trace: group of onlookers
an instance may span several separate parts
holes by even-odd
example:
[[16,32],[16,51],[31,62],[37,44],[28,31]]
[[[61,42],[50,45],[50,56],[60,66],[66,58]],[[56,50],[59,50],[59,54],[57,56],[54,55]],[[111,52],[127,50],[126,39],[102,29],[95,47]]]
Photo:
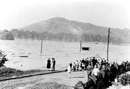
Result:
[[87,70],[88,74],[92,73],[93,74],[97,75],[97,73],[95,73],[100,71],[97,69],[101,69],[102,65],[107,63],[107,61],[103,58],[89,57],[91,58],[85,58],[87,59],[83,58],[83,59],[78,61],[77,59],[76,62],[70,63],[69,62],[68,69],[68,75],[69,77],[72,71],[74,72],[77,71]]
[[[119,66],[119,64],[115,62],[111,63],[107,61],[103,58],[97,58],[93,57],[93,58],[89,60],[90,59],[88,59],[84,61],[84,58],[82,61],[85,66],[82,70],[84,70],[88,73],[86,73],[88,77],[86,80],[88,81],[84,84],[84,88],[82,89],[106,89],[106,87],[110,86],[112,82],[116,80],[117,81],[120,74],[121,74],[127,71],[130,71],[130,62],[126,61],[127,62],[122,62]],[[73,66],[72,69],[73,71]],[[77,89],[79,88],[74,88]]]
[[47,67],[46,65],[47,69],[54,71],[55,70],[55,66],[56,62],[55,58],[48,58],[47,63]]

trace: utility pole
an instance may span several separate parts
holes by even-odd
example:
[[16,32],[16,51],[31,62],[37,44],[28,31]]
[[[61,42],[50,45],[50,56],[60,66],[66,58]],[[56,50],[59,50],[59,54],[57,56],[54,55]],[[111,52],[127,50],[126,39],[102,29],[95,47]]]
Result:
[[41,39],[41,55],[42,53],[42,49],[43,39]]
[[82,39],[80,42],[80,52],[82,49]]
[[109,61],[109,44],[110,32],[110,28],[108,28],[108,37],[107,50],[107,61]]

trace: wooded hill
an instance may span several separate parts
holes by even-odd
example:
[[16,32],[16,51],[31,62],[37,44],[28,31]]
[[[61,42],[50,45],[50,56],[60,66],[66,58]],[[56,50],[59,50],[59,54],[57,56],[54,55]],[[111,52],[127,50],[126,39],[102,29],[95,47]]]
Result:
[[[78,22],[76,21],[68,20],[64,18],[58,17],[54,17],[56,18],[51,18],[47,20],[35,23],[25,27],[18,29],[13,29],[10,31],[15,39],[40,39],[46,40],[63,41],[79,41],[81,40],[87,42],[107,42],[108,27],[97,26],[89,23]],[[110,42],[115,44],[130,43],[130,39],[129,41],[130,35],[130,29],[125,29],[111,28],[110,39],[111,40]]]

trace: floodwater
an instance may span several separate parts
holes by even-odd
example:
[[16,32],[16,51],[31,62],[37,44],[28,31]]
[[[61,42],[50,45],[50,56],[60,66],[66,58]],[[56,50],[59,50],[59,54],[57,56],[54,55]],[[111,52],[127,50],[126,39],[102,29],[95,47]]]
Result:
[[[65,69],[70,62],[75,62],[76,60],[80,60],[83,58],[92,57],[92,56],[104,58],[106,59],[107,57],[107,45],[102,43],[94,44],[96,43],[83,43],[82,46],[85,47],[90,47],[90,50],[88,51],[80,51],[80,43],[76,42],[61,42],[47,41],[43,41],[42,52],[41,54],[41,41],[39,40],[13,40],[15,41],[0,40],[0,50],[5,51],[3,52],[7,54],[7,58],[10,60],[4,64],[8,67],[25,70],[32,69],[46,69],[46,63],[48,58],[50,58],[54,57],[56,60],[56,69]],[[125,61],[130,60],[130,46],[126,45],[114,45],[110,44],[109,49],[109,61],[111,62],[115,62],[113,61],[120,63],[123,61]],[[21,56],[26,56],[24,57],[19,57]]]

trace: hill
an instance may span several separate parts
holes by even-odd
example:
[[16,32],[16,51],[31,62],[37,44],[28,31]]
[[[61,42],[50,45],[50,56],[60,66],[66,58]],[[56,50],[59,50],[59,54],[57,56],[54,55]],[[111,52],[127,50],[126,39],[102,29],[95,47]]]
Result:
[[[104,27],[95,25],[88,23],[79,22],[71,20],[68,20],[64,18],[58,17],[54,17],[56,18],[51,18],[47,20],[35,23],[25,27],[19,29],[19,30],[24,32],[24,31],[36,33],[45,33],[44,35],[47,34],[55,36],[56,40],[57,38],[56,36],[60,34],[60,35],[69,36],[67,35],[71,36],[75,36],[72,38],[75,38],[74,41],[81,40],[81,39],[85,41],[94,41],[101,42],[99,41],[105,40],[102,42],[106,41],[108,32],[108,27]],[[111,28],[111,38],[112,42],[121,43],[129,43],[130,41],[128,39],[130,36],[130,29],[125,29]],[[44,37],[46,36],[43,36],[43,34],[40,35]],[[47,38],[50,39],[50,38],[51,37]],[[101,40],[100,39],[101,37]]]

